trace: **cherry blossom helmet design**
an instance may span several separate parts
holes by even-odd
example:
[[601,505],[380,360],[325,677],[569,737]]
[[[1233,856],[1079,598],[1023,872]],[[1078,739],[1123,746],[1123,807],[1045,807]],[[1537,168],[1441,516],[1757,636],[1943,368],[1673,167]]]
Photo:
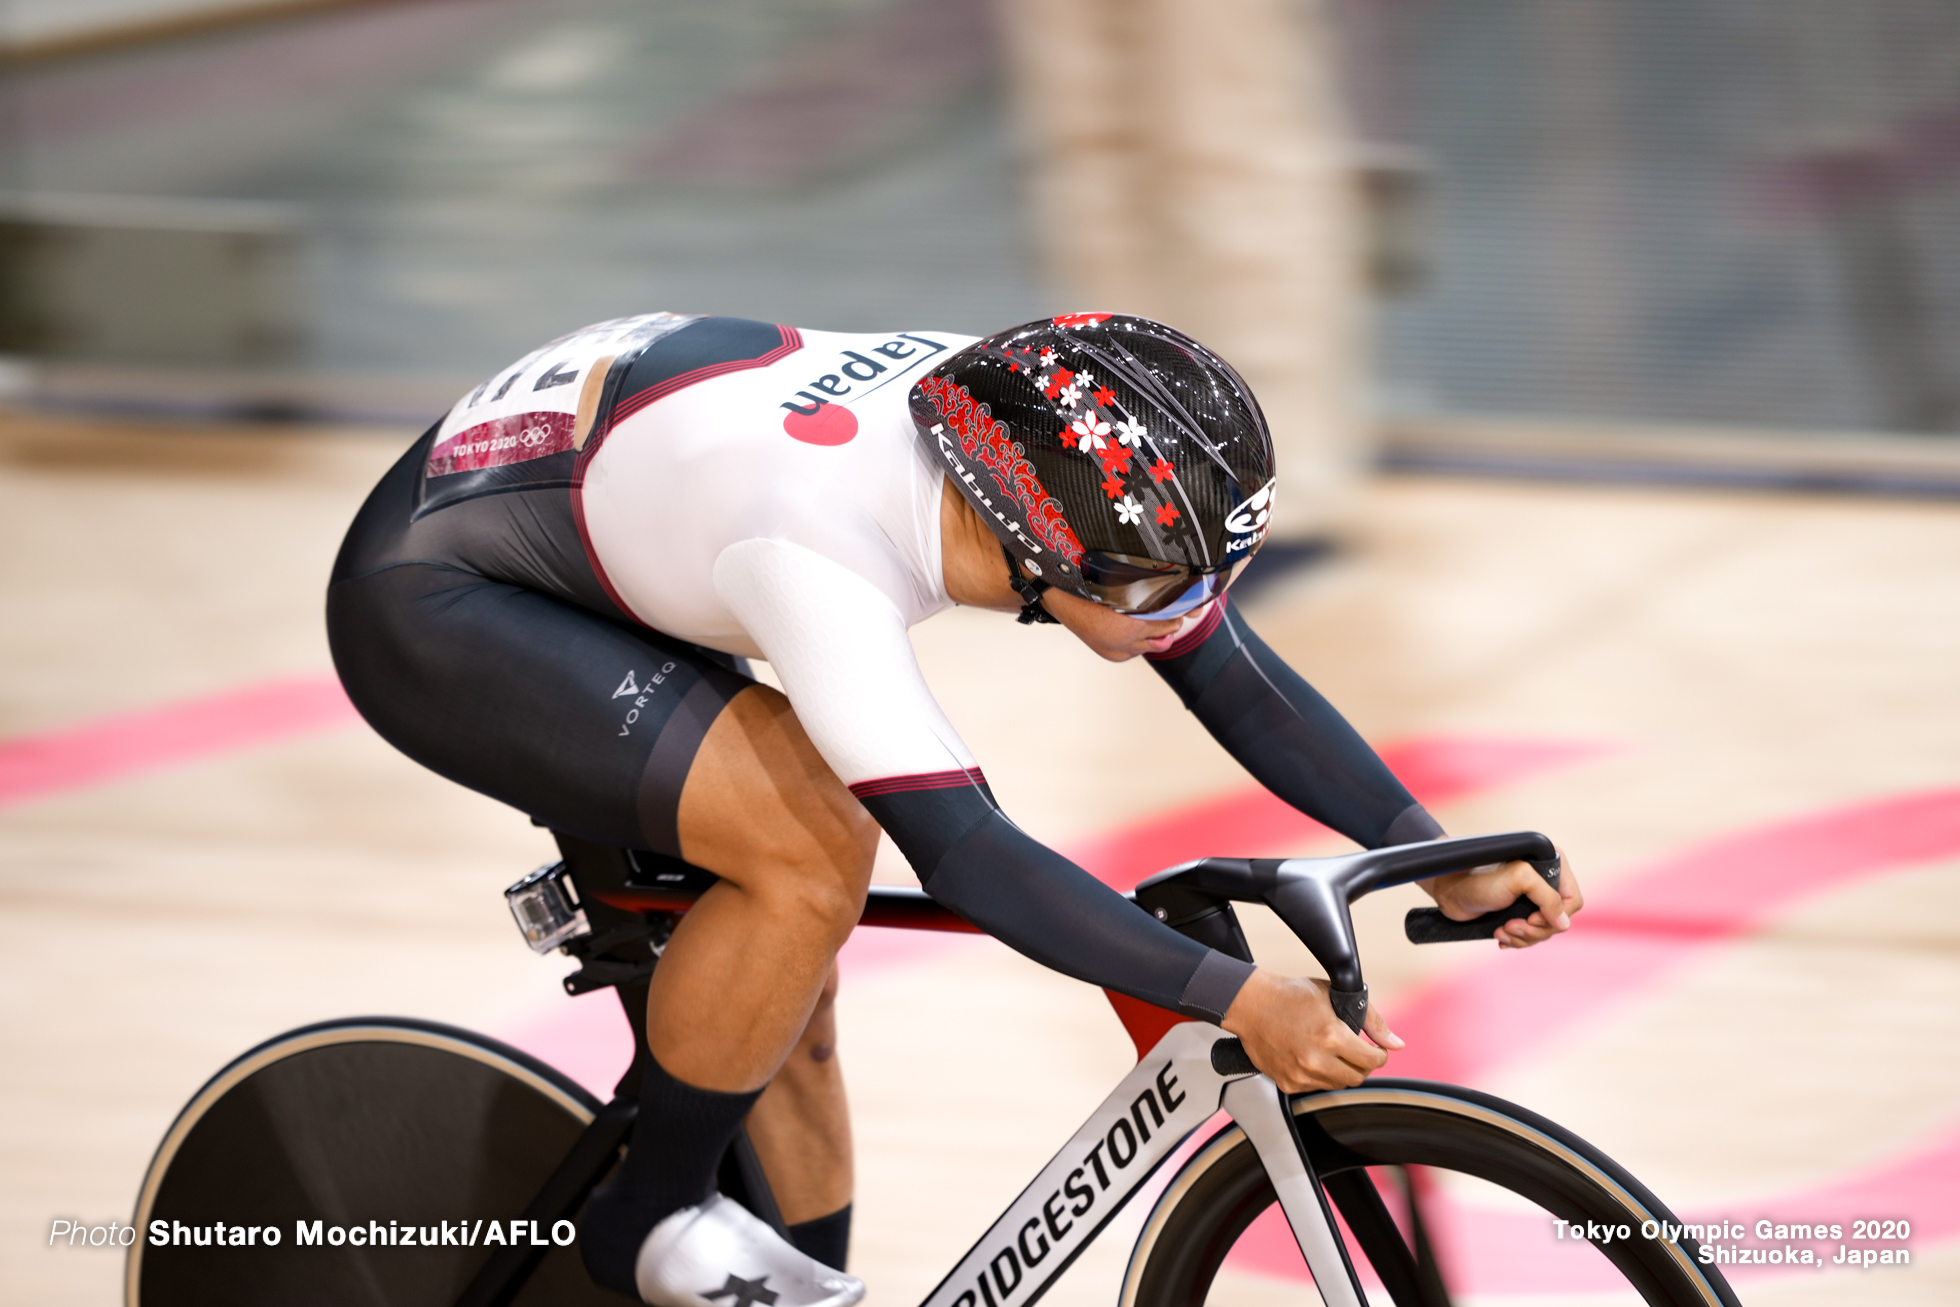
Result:
[[1265,539],[1274,500],[1274,455],[1266,420],[1247,385],[1229,365],[1191,338],[1159,322],[1132,316],[1084,312],[1028,323],[983,339],[949,357],[910,390],[911,413],[926,448],[1001,541],[1031,609],[1035,591],[1048,584],[1128,614],[1164,619],[1190,612],[1222,593]]

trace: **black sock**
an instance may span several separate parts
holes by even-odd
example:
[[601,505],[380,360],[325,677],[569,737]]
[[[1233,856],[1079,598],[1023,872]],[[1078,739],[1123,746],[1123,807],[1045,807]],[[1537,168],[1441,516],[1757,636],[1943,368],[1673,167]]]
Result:
[[713,1192],[718,1164],[761,1092],[727,1093],[697,1088],[678,1081],[649,1057],[628,1150],[609,1184],[595,1190],[587,1204],[579,1245],[588,1271],[601,1285],[637,1296],[633,1266],[646,1235],[658,1222],[679,1209],[701,1203]]
[[849,1203],[836,1212],[788,1227],[787,1232],[794,1246],[808,1256],[836,1270],[846,1269],[852,1208]]

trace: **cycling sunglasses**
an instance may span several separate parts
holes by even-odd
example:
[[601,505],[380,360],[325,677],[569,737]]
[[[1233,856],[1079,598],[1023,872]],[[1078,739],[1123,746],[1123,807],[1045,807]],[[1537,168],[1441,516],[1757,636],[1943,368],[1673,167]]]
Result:
[[1077,565],[1084,588],[1093,599],[1123,614],[1155,620],[1182,617],[1225,593],[1251,559],[1244,558],[1222,569],[1205,571],[1153,559],[1089,551]]

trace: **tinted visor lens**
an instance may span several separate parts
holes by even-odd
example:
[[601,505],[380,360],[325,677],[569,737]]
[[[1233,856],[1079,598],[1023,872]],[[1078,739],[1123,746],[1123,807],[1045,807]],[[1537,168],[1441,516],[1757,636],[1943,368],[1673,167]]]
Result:
[[1203,572],[1146,558],[1090,552],[1080,561],[1080,572],[1085,588],[1092,597],[1123,614],[1162,620],[1186,615],[1224,592],[1236,578],[1250,559],[1244,559],[1221,571]]

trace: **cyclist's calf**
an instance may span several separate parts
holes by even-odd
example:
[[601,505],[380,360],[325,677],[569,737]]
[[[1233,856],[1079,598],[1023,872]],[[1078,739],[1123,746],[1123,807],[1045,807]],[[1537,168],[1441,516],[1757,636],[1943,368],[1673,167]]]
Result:
[[837,1034],[834,1007],[838,980],[834,967],[802,1034],[748,1119],[748,1130],[787,1223],[796,1224],[829,1215],[850,1202],[853,1184],[850,1127],[844,1085],[836,1053]]

